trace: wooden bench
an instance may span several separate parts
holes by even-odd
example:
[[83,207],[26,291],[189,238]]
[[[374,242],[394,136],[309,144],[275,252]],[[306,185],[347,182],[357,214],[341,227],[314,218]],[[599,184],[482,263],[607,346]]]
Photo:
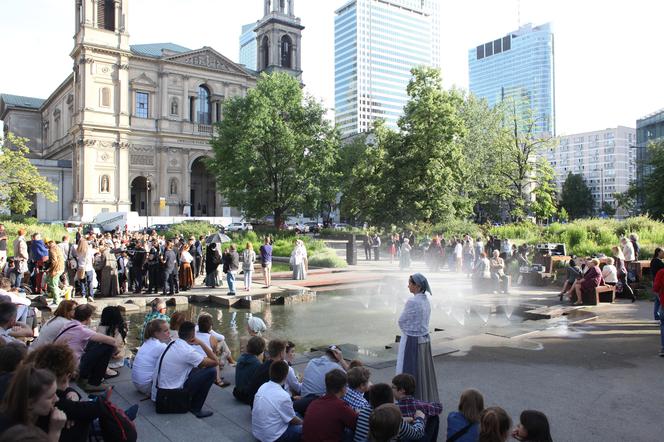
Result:
[[[599,286],[595,288],[596,304],[603,302],[614,303],[615,299],[615,286],[603,285],[604,286]],[[610,296],[605,295],[610,293]],[[604,299],[610,299],[607,301]]]

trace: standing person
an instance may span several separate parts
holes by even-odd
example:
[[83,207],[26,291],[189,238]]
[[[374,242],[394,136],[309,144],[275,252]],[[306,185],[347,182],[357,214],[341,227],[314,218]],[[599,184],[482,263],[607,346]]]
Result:
[[194,258],[190,252],[190,248],[189,244],[184,244],[180,253],[179,283],[180,289],[186,291],[193,287],[194,283],[194,274],[192,269],[192,265]]
[[455,243],[454,247],[455,269],[456,273],[460,273],[462,269],[463,253],[463,247],[461,243],[461,240],[457,240]]
[[526,442],[552,442],[552,438],[550,432],[550,428],[548,420],[545,414],[539,411],[533,410],[524,410],[520,416],[520,422],[512,433],[512,437],[519,441]]
[[429,335],[429,324],[431,309],[429,298],[432,294],[428,281],[420,272],[410,276],[408,282],[408,289],[413,296],[408,299],[398,322],[402,333],[399,347],[396,374],[406,373],[411,374],[416,380],[415,398],[430,402],[439,402],[439,398]]
[[63,273],[65,269],[65,263],[60,248],[55,243],[51,243],[49,250],[49,257],[50,265],[46,273],[46,278],[45,280],[47,288],[47,293],[53,298],[52,302],[54,306],[60,304],[62,292],[60,288],[60,277]]
[[626,238],[623,237],[620,242],[622,250],[624,256],[625,266],[628,271],[629,269],[629,264],[635,260],[635,252],[634,247],[632,242]]
[[617,272],[618,282],[616,292],[618,296],[631,298],[634,303],[636,298],[633,290],[628,282],[627,275],[628,272],[626,262],[626,258],[623,251],[617,246],[612,247],[612,251],[614,262]]
[[161,282],[160,261],[160,249],[157,241],[155,240],[148,243],[149,251],[147,255],[146,263],[143,266],[147,268],[148,274],[148,288],[146,293],[150,294],[154,293],[154,294],[158,293],[159,288],[164,286]]
[[65,260],[65,284],[73,286],[75,283],[75,276],[77,264],[75,257],[75,245],[69,243],[69,239],[70,241],[69,235],[65,234],[62,238],[62,241],[58,244]]
[[214,288],[218,286],[222,286],[222,280],[219,276],[218,268],[221,263],[221,257],[217,249],[217,243],[212,243],[207,246],[206,253],[205,268],[206,272],[206,276],[204,282],[207,287]]
[[25,272],[28,272],[28,261],[29,257],[27,244],[25,237],[26,232],[25,229],[19,229],[17,233],[17,238],[13,241],[14,270],[16,273],[16,278],[14,284],[14,288],[20,288],[23,282]]
[[303,241],[299,239],[295,241],[295,246],[291,254],[290,261],[293,271],[293,279],[298,280],[302,280],[306,279],[308,263],[307,253],[306,248]]
[[231,296],[235,295],[235,275],[239,268],[239,255],[235,244],[231,244],[228,252],[227,259],[227,263],[228,267],[226,272],[227,282],[229,289],[228,295]]
[[381,241],[380,237],[378,233],[375,233],[373,237],[371,245],[372,247],[372,251],[374,255],[374,260],[379,262],[380,258],[380,253]]
[[[650,263],[650,269],[652,280],[654,281],[656,276],[659,271],[664,268],[664,249],[657,247],[654,252],[653,258]],[[660,319],[659,316],[659,309],[660,305],[659,298],[657,294],[653,288],[654,296],[654,318],[656,321]]]
[[390,234],[388,245],[390,257],[390,263],[393,263],[397,255],[397,250],[398,236],[396,240],[394,234],[392,234],[391,236]]
[[464,271],[469,278],[472,275],[473,265],[475,261],[474,248],[469,238],[464,241],[462,254],[463,256],[463,265]]
[[101,264],[102,268],[101,275],[100,294],[103,296],[109,296],[113,297],[120,294],[120,289],[118,275],[118,268],[117,261],[111,250],[109,245],[104,245],[100,247],[101,257]]
[[512,423],[510,416],[501,407],[488,407],[480,414],[480,423],[479,442],[506,442],[509,436],[509,431],[511,427]]
[[634,260],[638,262],[640,255],[640,245],[638,241],[639,239],[638,234],[634,233],[633,233],[629,235],[629,239],[632,245],[634,252]]
[[664,357],[664,270],[659,270],[656,275],[654,280],[653,289],[658,296],[659,300],[659,312],[660,331],[661,347],[659,355],[660,357]]
[[194,255],[196,266],[196,272],[195,277],[201,276],[203,273],[203,269],[205,262],[203,259],[204,255],[203,246],[205,237],[201,234],[194,244]]
[[42,292],[43,284],[43,276],[45,264],[49,258],[48,248],[44,242],[40,233],[37,232],[32,235],[32,240],[30,246],[30,254],[34,265],[33,280],[33,294],[39,294]]
[[128,278],[128,263],[127,252],[124,250],[122,250],[119,257],[117,259],[118,278],[119,290],[120,294],[125,294],[128,290],[128,284],[127,286]]
[[408,238],[404,238],[400,250],[400,254],[399,265],[401,270],[409,269],[411,262],[411,257],[410,253],[412,248],[410,244],[410,240]]
[[87,297],[91,299],[93,295],[92,290],[93,290],[92,283],[93,273],[92,264],[94,253],[93,249],[89,246],[88,242],[85,238],[81,238],[75,250],[75,252],[77,263],[76,281],[82,297]]
[[246,248],[243,252],[243,262],[242,266],[244,278],[244,287],[245,291],[250,291],[254,266],[256,259],[256,253],[254,252],[252,243],[248,241],[246,244]]
[[135,280],[134,289],[134,294],[140,294],[143,288],[144,282],[144,268],[146,260],[146,251],[145,246],[142,240],[137,242],[135,250],[132,259],[132,271],[134,275]]
[[163,267],[163,296],[172,295],[175,293],[175,280],[177,277],[177,264],[176,262],[177,258],[175,253],[173,250],[173,243],[169,240],[166,244],[166,249],[161,260]]
[[363,246],[365,254],[365,260],[369,261],[370,259],[371,261],[371,251],[372,239],[369,233],[367,232],[363,239]]
[[7,259],[7,243],[8,237],[5,228],[4,224],[0,224],[0,269],[3,269],[6,263]]
[[264,288],[269,288],[271,284],[271,278],[272,256],[272,245],[271,247],[269,236],[264,237],[264,244],[259,248],[260,254],[260,258],[262,271],[263,271],[265,286]]

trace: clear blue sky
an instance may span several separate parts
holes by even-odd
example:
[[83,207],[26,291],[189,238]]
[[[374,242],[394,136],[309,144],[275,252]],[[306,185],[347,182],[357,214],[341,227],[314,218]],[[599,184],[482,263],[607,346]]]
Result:
[[[664,106],[664,90],[661,79],[664,66],[661,50],[664,33],[661,21],[664,16],[664,2],[655,0],[606,1],[594,0],[520,0],[520,22],[538,24],[550,21],[554,24],[556,59],[557,116],[558,132],[564,134],[601,129],[619,124],[634,127],[636,119]],[[1,4],[0,27],[2,42],[2,67],[0,71],[0,92],[46,98],[71,72],[72,60],[68,57],[73,45],[75,0],[3,0]],[[262,13],[262,0],[130,0],[129,31],[132,44],[169,41],[193,48],[210,46],[234,60],[238,60],[238,41],[241,25],[258,20]],[[518,0],[442,0],[442,70],[445,84],[467,88],[467,49],[516,29],[518,25]],[[324,101],[327,107],[334,107],[333,42],[333,12],[347,0],[296,0],[296,12],[306,27],[303,34],[303,61],[304,79],[308,92]]]

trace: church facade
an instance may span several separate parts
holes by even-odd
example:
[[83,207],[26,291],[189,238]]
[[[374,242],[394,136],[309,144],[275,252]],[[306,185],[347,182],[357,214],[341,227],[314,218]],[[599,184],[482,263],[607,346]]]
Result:
[[214,124],[222,119],[226,100],[246,94],[248,89],[254,87],[261,71],[283,70],[301,78],[300,50],[302,26],[294,14],[294,0],[264,0],[264,17],[256,24],[258,72],[249,70],[207,46],[194,50],[171,43],[129,45],[129,0],[74,0],[76,15],[75,44],[72,51],[73,73],[45,100],[3,94],[0,98],[0,117],[4,122],[4,130],[29,138],[32,161],[59,187],[59,198],[55,209],[38,200],[36,215],[42,220],[69,219],[92,220],[99,212],[136,211],[141,215],[158,216],[237,217],[240,213],[226,205],[221,195],[216,192],[214,174],[206,168],[206,161],[212,154],[209,142],[214,130]]

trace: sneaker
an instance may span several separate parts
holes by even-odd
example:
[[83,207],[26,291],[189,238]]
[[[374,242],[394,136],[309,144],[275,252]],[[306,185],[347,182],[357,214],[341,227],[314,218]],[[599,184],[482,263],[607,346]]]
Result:
[[196,412],[192,412],[196,417],[200,419],[212,416],[213,414],[213,412],[208,410],[204,411],[202,410],[200,410]]
[[125,414],[132,422],[136,419],[139,407],[139,404],[135,404],[125,410]]

